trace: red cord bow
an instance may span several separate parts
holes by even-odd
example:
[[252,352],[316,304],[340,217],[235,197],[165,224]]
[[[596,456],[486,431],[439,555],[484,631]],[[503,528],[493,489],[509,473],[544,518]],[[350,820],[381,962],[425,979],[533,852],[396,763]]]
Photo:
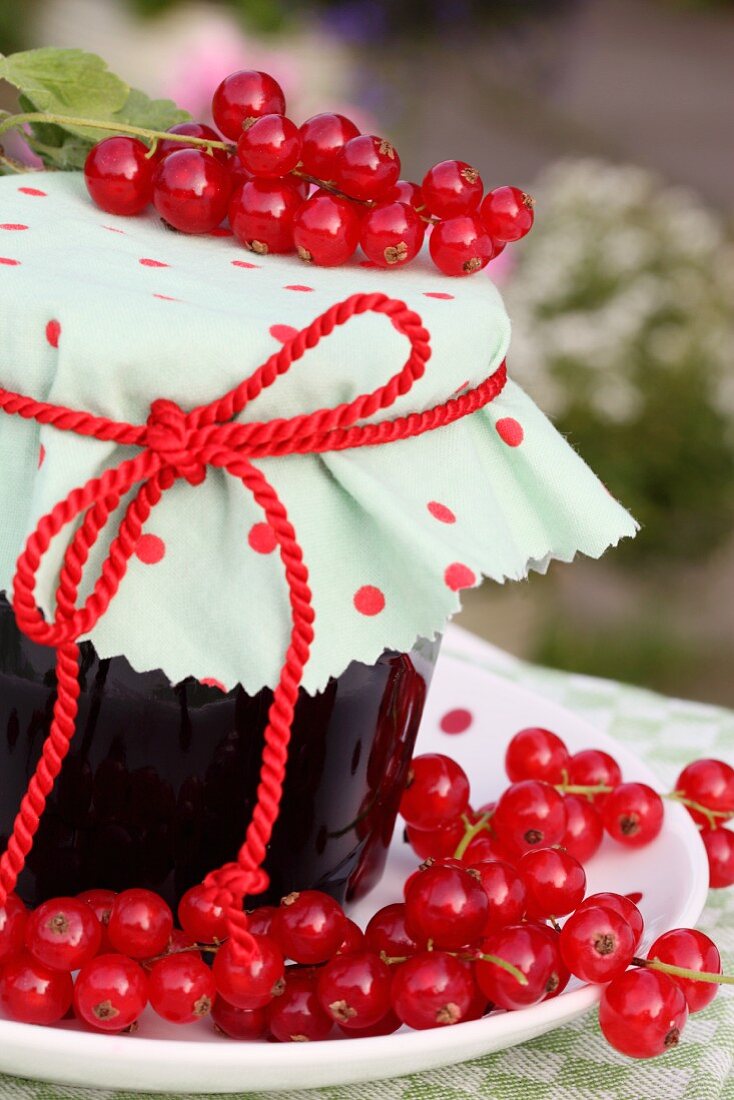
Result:
[[[79,638],[89,633],[116,595],[146,522],[165,492],[180,478],[195,486],[203,482],[208,467],[219,467],[241,480],[262,510],[278,544],[288,587],[292,619],[290,642],[269,711],[256,805],[237,859],[210,873],[205,880],[213,899],[226,910],[229,931],[237,950],[248,953],[254,948],[243,907],[244,897],[263,892],[269,883],[262,865],[279,810],[294,709],[314,635],[314,612],[302,552],[283,504],[262,472],[251,463],[253,458],[332,451],[410,438],[457,420],[492,401],[507,381],[504,363],[478,387],[427,411],[376,423],[357,423],[392,404],[421,378],[430,355],[429,336],[419,316],[401,302],[378,293],[357,294],[329,308],[224,397],[185,414],[173,400],[155,400],[146,425],[133,425],[38,401],[0,388],[0,410],[95,439],[140,447],[140,452],[72,491],[39,521],[18,561],[14,581],[13,606],[19,627],[33,641],[57,648],[57,692],[52,721],[40,759],[21,804],[6,851],[0,859],[0,909],[15,886],[30,851],[45,806],[74,734],[79,692]],[[343,405],[289,418],[243,424],[233,420],[310,348],[354,316],[370,311],[384,314],[411,343],[410,354],[402,369],[384,385]],[[48,547],[63,528],[81,519],[65,553],[57,587],[55,617],[47,623],[35,603],[36,576]],[[125,494],[139,486],[127,508],[87,602],[77,607],[78,590],[88,556]]]

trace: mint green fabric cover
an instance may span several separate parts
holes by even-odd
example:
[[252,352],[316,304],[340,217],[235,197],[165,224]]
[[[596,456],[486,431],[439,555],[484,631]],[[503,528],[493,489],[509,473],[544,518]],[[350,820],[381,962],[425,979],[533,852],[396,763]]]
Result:
[[[78,173],[0,178],[0,385],[68,406],[142,424],[152,400],[165,395],[187,408],[226,392],[278,348],[290,326],[299,329],[332,304],[354,293],[378,290],[402,299],[420,314],[431,335],[433,354],[425,377],[382,418],[431,407],[468,383],[477,384],[496,368],[507,352],[511,327],[500,296],[487,275],[448,280],[422,258],[404,270],[383,271],[354,263],[332,270],[307,266],[292,258],[254,256],[225,237],[192,238],[166,230],[153,212],[134,219],[116,218],[93,207]],[[637,526],[521,389],[511,382],[491,405],[458,423],[412,440],[342,453],[261,460],[293,521],[309,568],[316,613],[316,639],[304,686],[316,691],[354,659],[371,663],[384,648],[408,649],[417,636],[431,637],[460,606],[457,579],[517,579],[557,558],[568,562],[580,551],[595,558]],[[166,555],[155,564],[134,558],[119,594],[90,636],[102,657],[124,653],[136,669],[162,668],[174,682],[188,675],[254,690],[275,683],[289,633],[287,593],[278,554],[254,550],[247,537],[262,515],[242,485],[220,471],[211,471],[202,487],[179,482],[155,511],[146,529]],[[11,590],[15,561],[37,519],[73,488],[132,451],[0,414],[0,590]],[[246,420],[284,416],[346,401],[385,382],[406,360],[407,343],[383,316],[367,315],[353,320],[322,342],[241,415]],[[64,545],[61,537],[40,570],[39,597],[49,609]],[[386,602],[377,614],[360,613],[353,597],[364,585],[379,589]],[[90,562],[86,590],[95,577],[108,541],[102,539]],[[505,430],[512,419],[522,427],[522,443]],[[445,523],[447,513],[427,507],[433,501],[452,511],[456,522]]]

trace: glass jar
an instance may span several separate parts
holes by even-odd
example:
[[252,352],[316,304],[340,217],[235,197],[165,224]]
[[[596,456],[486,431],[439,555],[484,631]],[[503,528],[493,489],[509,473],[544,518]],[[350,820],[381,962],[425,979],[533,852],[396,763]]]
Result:
[[[161,671],[137,673],[123,657],[100,660],[90,642],[82,644],[78,728],[16,889],[28,905],[97,886],[120,890],[136,885],[156,890],[172,905],[210,870],[235,857],[253,808],[271,692],[267,688],[250,697],[240,686],[225,694],[192,678],[173,686]],[[272,886],[258,903],[276,902],[292,889],[319,888],[342,900],[361,896],[374,886],[382,872],[437,653],[439,642],[419,642],[410,653],[385,652],[373,666],[355,662],[317,694],[299,693],[280,815],[275,827],[266,864]],[[54,652],[27,639],[18,629],[9,603],[0,595],[0,843],[3,849],[49,728],[55,696]]]

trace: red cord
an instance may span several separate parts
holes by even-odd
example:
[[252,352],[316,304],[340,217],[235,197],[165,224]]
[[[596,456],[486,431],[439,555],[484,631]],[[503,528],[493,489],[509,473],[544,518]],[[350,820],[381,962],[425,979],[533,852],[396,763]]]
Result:
[[[91,631],[118,591],[146,521],[167,490],[181,477],[196,486],[205,480],[207,467],[224,468],[250,491],[277,540],[289,593],[292,622],[290,641],[270,707],[255,808],[237,859],[210,873],[204,881],[214,899],[226,910],[230,935],[238,950],[248,954],[254,949],[243,904],[245,896],[264,892],[269,882],[262,866],[280,805],[294,710],[314,635],[314,612],[301,547],[277,492],[251,460],[255,458],[330,451],[375,445],[418,436],[470,414],[493,400],[506,384],[505,363],[476,388],[426,411],[375,423],[357,423],[392,405],[422,377],[431,352],[429,335],[417,314],[400,301],[381,294],[356,294],[321,314],[236,387],[216,401],[185,414],[176,403],[162,398],[154,402],[146,425],[134,425],[43,402],[0,388],[0,411],[97,439],[142,447],[140,453],[72,491],[38,522],[17,563],[12,601],[19,628],[33,641],[56,648],[57,695],[51,725],[40,759],[21,804],[6,851],[0,858],[0,909],[16,885],[75,730],[78,698],[78,639]],[[382,386],[347,403],[286,419],[243,424],[232,420],[334,328],[367,311],[384,314],[410,342],[410,355],[401,370]],[[65,552],[57,589],[55,618],[48,623],[35,605],[36,574],[51,543],[63,528],[82,519]],[[127,507],[90,596],[78,607],[78,591],[89,554],[122,499],[139,485]]]

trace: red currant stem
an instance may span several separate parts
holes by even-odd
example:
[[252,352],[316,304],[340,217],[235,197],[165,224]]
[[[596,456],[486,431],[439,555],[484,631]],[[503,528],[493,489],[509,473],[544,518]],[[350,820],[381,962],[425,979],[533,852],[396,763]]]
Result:
[[565,781],[555,785],[556,790],[563,794],[584,795],[591,797],[600,794],[604,794],[611,793],[615,788],[605,784],[587,785],[583,785],[571,784]]
[[635,956],[632,960],[633,965],[663,972],[675,977],[714,984],[734,985],[734,975],[729,975],[707,972],[702,972],[668,963],[663,962],[657,959],[642,959]]
[[561,929],[560,925],[554,916],[550,916],[549,919],[553,927],[556,932],[560,933]]
[[717,819],[724,821],[734,817],[734,814],[726,811],[720,811],[712,810],[705,806],[690,799],[688,799],[682,791],[673,791],[662,796],[669,800],[677,802],[689,809],[699,813],[707,818],[708,824],[711,829],[716,828],[717,824]]
[[388,956],[384,951],[380,951],[380,958],[386,965],[397,965],[408,961],[409,956],[399,957],[394,957]]
[[233,146],[225,142],[154,130],[117,122],[113,120],[97,120],[34,112],[6,116],[0,123],[0,135],[12,129],[31,123],[46,123],[112,132],[140,137],[150,142],[161,140],[171,140],[212,149],[217,148],[232,152]]
[[331,193],[355,203],[369,207],[376,205],[372,200],[366,200],[358,199],[348,194],[329,181],[321,180],[297,169],[293,169],[290,174],[296,178],[303,180]]
[[468,847],[471,842],[479,833],[490,830],[489,822],[492,814],[488,813],[482,816],[475,824],[471,824],[465,814],[461,817],[465,825],[465,832],[463,837],[457,846],[453,858],[461,860],[465,854]]
[[221,945],[212,945],[195,944],[185,947],[177,948],[172,951],[165,952],[159,955],[142,961],[143,967],[150,967],[155,963],[163,959],[179,954],[194,952],[203,952],[216,954],[219,950]]
[[471,956],[475,959],[495,964],[506,971],[517,980],[520,985],[524,986],[528,986],[528,981],[525,975],[519,969],[509,962],[501,958],[491,954],[482,954]]

